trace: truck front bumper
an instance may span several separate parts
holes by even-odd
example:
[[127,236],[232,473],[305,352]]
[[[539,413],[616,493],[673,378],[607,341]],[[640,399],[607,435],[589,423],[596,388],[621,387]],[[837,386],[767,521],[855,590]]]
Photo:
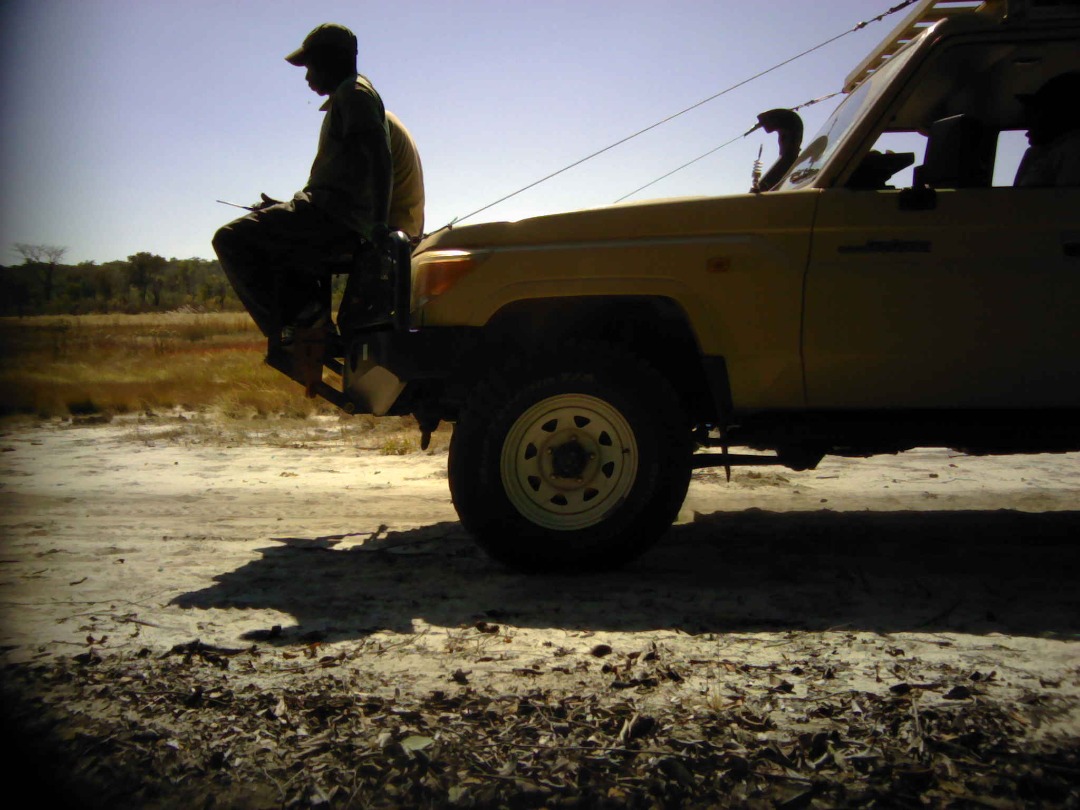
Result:
[[389,413],[408,385],[413,382],[446,380],[458,368],[460,359],[470,346],[475,345],[478,330],[471,327],[430,327],[416,330],[389,330],[357,334],[351,339],[345,359],[342,391],[356,413],[369,413],[379,416]]

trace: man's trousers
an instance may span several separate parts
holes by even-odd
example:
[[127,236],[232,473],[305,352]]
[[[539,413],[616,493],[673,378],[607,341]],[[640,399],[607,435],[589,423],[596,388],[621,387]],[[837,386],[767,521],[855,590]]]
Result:
[[241,301],[263,333],[269,337],[276,330],[292,322],[305,307],[317,301],[319,293],[317,270],[321,264],[351,254],[360,243],[359,235],[317,209],[301,193],[291,200],[254,211],[220,228],[214,236],[213,245],[226,275]]

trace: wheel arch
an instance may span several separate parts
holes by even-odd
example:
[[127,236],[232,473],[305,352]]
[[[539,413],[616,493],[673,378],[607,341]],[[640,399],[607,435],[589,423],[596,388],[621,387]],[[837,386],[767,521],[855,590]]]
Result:
[[723,359],[703,357],[698,339],[684,308],[675,299],[659,296],[577,296],[540,298],[513,302],[496,311],[483,327],[483,340],[473,362],[465,364],[463,371],[474,383],[494,364],[530,355],[570,342],[598,342],[619,346],[648,363],[669,381],[694,421],[714,420],[729,410],[730,399]]

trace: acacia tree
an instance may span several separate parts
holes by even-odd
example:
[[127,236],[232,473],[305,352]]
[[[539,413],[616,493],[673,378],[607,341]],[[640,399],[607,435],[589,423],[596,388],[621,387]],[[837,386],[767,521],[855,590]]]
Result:
[[47,245],[38,245],[23,243],[15,243],[14,248],[23,258],[25,266],[34,270],[42,286],[43,297],[46,304],[50,303],[53,297],[57,269],[61,260],[67,251],[67,247]]
[[168,261],[163,257],[143,251],[129,256],[128,261],[127,279],[130,286],[134,287],[140,292],[140,304],[145,305],[148,292],[152,287],[157,300],[160,295],[161,273]]

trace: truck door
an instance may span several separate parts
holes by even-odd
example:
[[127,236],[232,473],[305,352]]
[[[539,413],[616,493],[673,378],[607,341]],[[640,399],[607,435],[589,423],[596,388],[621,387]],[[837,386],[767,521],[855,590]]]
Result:
[[825,189],[819,204],[806,283],[803,334],[804,371],[808,405],[813,408],[1023,408],[1080,407],[1080,188],[980,188],[937,190],[932,206],[907,211],[897,190]]

